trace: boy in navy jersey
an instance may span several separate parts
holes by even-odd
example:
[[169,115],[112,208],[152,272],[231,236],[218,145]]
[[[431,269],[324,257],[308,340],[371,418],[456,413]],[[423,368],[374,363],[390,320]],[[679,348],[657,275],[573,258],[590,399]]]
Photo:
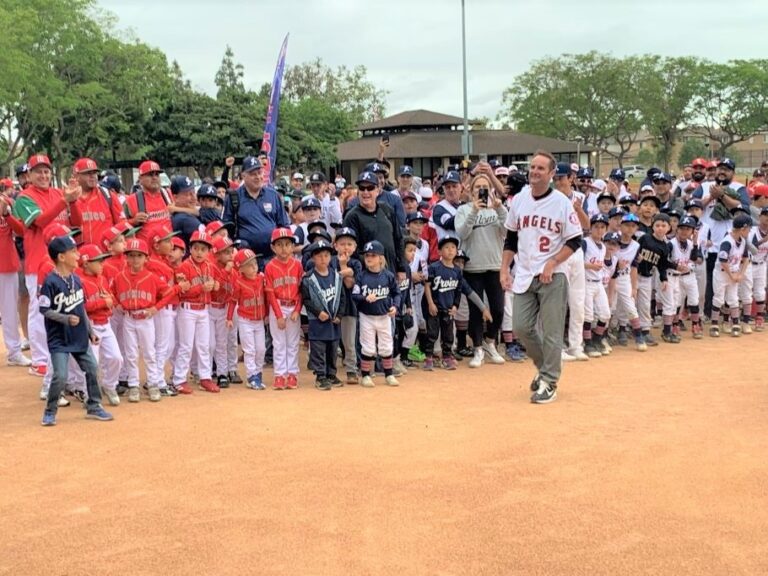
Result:
[[456,370],[456,361],[452,351],[454,339],[453,321],[463,292],[482,312],[483,319],[488,322],[492,321],[490,313],[484,303],[464,280],[461,269],[453,264],[457,253],[459,240],[454,236],[448,234],[439,241],[440,260],[428,266],[428,280],[425,286],[425,293],[422,301],[423,312],[427,327],[426,354],[423,369],[430,371],[434,368],[433,352],[436,341],[440,337],[443,357],[443,369]]
[[353,296],[358,308],[361,351],[361,370],[363,377],[360,385],[372,388],[375,384],[370,376],[377,353],[381,356],[387,385],[398,386],[399,382],[393,374],[393,340],[392,319],[396,314],[400,304],[400,293],[394,274],[384,269],[385,261],[385,248],[380,242],[374,240],[365,244],[363,249],[365,268],[358,276],[353,291]]
[[343,309],[345,295],[341,275],[329,264],[334,251],[330,243],[324,240],[318,240],[309,246],[308,251],[313,262],[313,269],[305,274],[301,284],[302,298],[309,319],[308,335],[310,347],[310,365],[316,376],[315,387],[326,392],[333,386],[344,385],[336,376],[336,363],[338,346],[341,335],[341,319],[340,314]]
[[48,246],[48,252],[56,267],[45,279],[40,290],[39,302],[40,312],[44,318],[48,347],[53,368],[53,379],[49,389],[46,408],[41,422],[43,426],[55,426],[59,397],[65,386],[68,372],[69,355],[72,356],[86,376],[87,395],[86,406],[86,418],[108,421],[113,419],[112,415],[103,409],[97,374],[98,368],[89,346],[89,342],[98,343],[98,337],[93,333],[85,311],[85,295],[80,279],[74,274],[79,257],[74,240],[68,236],[61,236],[53,239]]

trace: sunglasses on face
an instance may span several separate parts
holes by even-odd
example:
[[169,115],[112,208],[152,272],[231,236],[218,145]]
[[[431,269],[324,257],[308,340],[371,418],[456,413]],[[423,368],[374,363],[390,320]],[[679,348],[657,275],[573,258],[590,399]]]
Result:
[[589,178],[581,178],[577,180],[579,181],[577,182],[584,183],[590,183],[592,180]]
[[373,186],[360,186],[359,189],[361,191],[371,191],[375,190],[375,187]]

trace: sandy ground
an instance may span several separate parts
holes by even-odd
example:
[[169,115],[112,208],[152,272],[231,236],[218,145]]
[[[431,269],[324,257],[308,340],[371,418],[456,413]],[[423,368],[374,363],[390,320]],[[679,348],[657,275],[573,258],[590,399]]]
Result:
[[445,575],[482,574],[517,575],[756,575],[768,573],[768,460],[768,380],[763,364],[768,333],[660,346],[644,354],[622,348],[608,358],[566,366],[557,403],[539,407],[528,402],[532,365],[483,366],[480,370],[409,372],[399,389],[347,387],[322,394],[303,373],[300,390],[252,392],[238,385],[217,395],[204,394],[117,406],[113,423],[86,421],[79,406],[60,409],[58,426],[47,430],[38,425],[44,404],[36,398],[40,381],[19,368],[0,367],[0,575],[350,574]]

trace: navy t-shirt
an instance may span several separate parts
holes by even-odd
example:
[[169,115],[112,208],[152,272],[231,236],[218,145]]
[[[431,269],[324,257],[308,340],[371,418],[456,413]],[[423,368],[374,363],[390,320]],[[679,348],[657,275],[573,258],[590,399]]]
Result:
[[[376,274],[364,269],[356,278],[356,283],[353,289],[353,297],[360,313],[372,316],[386,315],[391,307],[399,308],[400,300],[400,293],[394,274],[387,270],[382,270]],[[373,294],[377,297],[373,303],[365,300],[369,294]]]
[[217,221],[221,221],[221,211],[216,208],[202,208],[202,206],[199,210],[199,219],[202,223],[206,225],[212,222]]
[[39,302],[39,309],[41,314],[45,314],[48,310],[69,315],[77,315],[80,319],[78,326],[72,326],[48,319],[44,319],[49,353],[80,353],[88,350],[89,344],[88,323],[84,304],[85,300],[84,291],[79,277],[73,273],[65,279],[56,272],[51,272],[45,279],[40,291]]
[[[341,336],[340,324],[334,324],[331,319],[324,322],[310,316],[309,319],[309,330],[308,335],[310,340],[329,341],[339,340]],[[334,269],[329,267],[329,272],[325,277],[314,271],[309,274],[315,277],[323,293],[327,308],[332,309],[334,301],[337,296],[336,291],[335,280],[337,273]]]
[[242,185],[237,191],[239,205],[236,215],[229,193],[227,196],[222,221],[236,223],[238,231],[238,239],[244,241],[257,255],[268,256],[272,255],[270,240],[272,231],[278,227],[288,227],[290,223],[284,208],[282,197],[272,187],[264,186],[256,198],[251,196]]
[[[444,265],[440,260],[429,265],[428,270],[428,282],[429,282],[433,300],[439,311],[448,311],[454,306],[458,307],[460,301],[461,293],[469,295],[471,289],[464,279],[461,269],[457,267],[449,267]],[[425,295],[423,301],[425,308],[427,305],[427,300]]]
[[174,231],[180,232],[179,236],[182,238],[188,248],[189,246],[189,242],[192,234],[202,228],[201,221],[196,217],[190,214],[178,212],[171,215],[173,232]]

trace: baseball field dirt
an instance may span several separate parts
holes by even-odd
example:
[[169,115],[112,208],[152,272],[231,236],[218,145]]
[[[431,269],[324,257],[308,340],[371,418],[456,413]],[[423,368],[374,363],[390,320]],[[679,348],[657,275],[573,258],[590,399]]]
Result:
[[768,333],[660,346],[644,354],[621,348],[606,358],[567,365],[555,404],[530,405],[528,385],[534,373],[531,363],[468,369],[465,361],[456,372],[408,372],[399,388],[350,386],[328,392],[314,390],[309,373],[302,374],[300,390],[254,392],[237,385],[217,395],[203,394],[116,406],[114,422],[85,421],[79,405],[61,409],[56,428],[39,426],[43,403],[36,398],[40,382],[20,368],[0,368],[0,574],[7,575],[353,575],[758,575],[768,573],[768,378],[764,363]]

